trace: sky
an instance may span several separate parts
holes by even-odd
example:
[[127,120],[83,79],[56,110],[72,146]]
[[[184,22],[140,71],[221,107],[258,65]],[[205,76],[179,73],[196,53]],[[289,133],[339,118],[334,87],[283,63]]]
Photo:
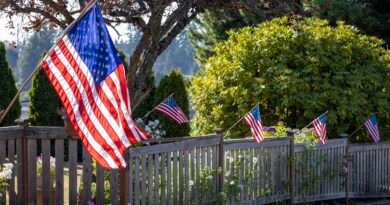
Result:
[[[7,23],[8,19],[5,16],[1,15],[0,16],[0,41],[15,41],[16,43],[17,38],[15,34],[15,29],[12,29],[6,28]],[[114,32],[112,28],[108,27],[109,32],[113,40],[128,40],[128,38],[124,37],[125,34],[128,29],[126,28],[129,26],[125,25],[122,25],[117,28],[117,29],[122,35],[123,36],[119,38],[119,36]],[[16,24],[21,22],[21,18],[19,17],[20,18],[15,18],[15,27],[16,25]],[[24,36],[28,36],[32,33],[26,33],[28,32],[20,34]]]

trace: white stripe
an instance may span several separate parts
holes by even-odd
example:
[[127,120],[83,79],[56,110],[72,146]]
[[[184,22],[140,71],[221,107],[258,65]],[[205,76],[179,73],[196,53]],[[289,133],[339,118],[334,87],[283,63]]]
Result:
[[366,127],[369,131],[370,136],[372,137],[375,142],[379,141],[379,132],[377,132],[377,128],[370,122],[372,121],[367,122],[365,123]]
[[87,127],[83,121],[79,111],[79,106],[72,90],[69,86],[67,82],[63,77],[61,73],[54,64],[51,59],[52,58],[47,58],[46,61],[53,75],[57,80],[62,88],[72,107],[72,110],[75,116],[76,122],[82,132],[95,151],[104,158],[108,165],[113,168],[118,168],[117,164],[115,162],[112,158],[100,145],[94,138]]
[[[113,129],[116,134],[122,141],[123,145],[127,148],[130,144],[122,127],[116,123],[116,119],[114,119],[112,115],[107,109],[96,90],[96,86],[95,86],[93,78],[89,71],[89,70],[78,54],[71,42],[69,40],[67,36],[65,36],[63,41],[65,45],[74,58],[80,69],[86,78],[88,83],[90,87],[96,103],[99,110],[100,110],[107,121]],[[112,96],[114,95],[110,96],[107,95],[107,98],[111,101]],[[119,115],[118,110],[116,107],[116,111],[119,117]]]
[[[97,118],[89,101],[85,90],[79,77],[72,66],[70,64],[68,60],[64,55],[61,50],[57,45],[54,50],[57,55],[59,59],[64,65],[68,72],[68,73],[73,79],[82,97],[82,101],[86,110],[87,110],[88,115],[91,119],[91,121],[95,127],[109,146],[111,147],[123,166],[127,163],[125,162],[122,155],[117,146],[102,125],[99,119]],[[95,103],[96,103],[97,107],[103,109],[103,116],[110,118],[109,122],[114,120],[112,116],[108,111],[100,99],[96,91],[95,87],[91,87]],[[75,59],[77,64],[79,65],[83,63],[81,59]],[[77,52],[70,51],[72,56]],[[115,126],[114,129],[115,131]]]
[[252,133],[257,140],[257,142],[260,142],[263,138],[262,128],[261,123],[256,120],[255,119],[252,114],[247,114],[244,119],[248,124],[250,127]]
[[184,122],[183,121],[170,107],[165,105],[166,104],[162,104],[160,105],[155,109],[164,113],[174,120],[175,121],[180,124]]
[[[131,118],[129,110],[128,111],[127,106],[124,102],[124,100],[120,89],[120,85],[118,77],[115,75],[111,75],[109,76],[114,83],[117,89],[117,92],[119,96],[120,100],[120,108],[122,111],[126,120],[128,125],[137,141],[141,141],[142,140],[138,134]],[[103,84],[102,87],[104,86]],[[143,138],[145,139],[144,136]]]

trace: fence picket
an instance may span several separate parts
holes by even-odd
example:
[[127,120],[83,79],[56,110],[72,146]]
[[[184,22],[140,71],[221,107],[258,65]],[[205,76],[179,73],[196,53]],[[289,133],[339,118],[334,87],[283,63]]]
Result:
[[28,204],[33,205],[35,205],[37,201],[37,189],[36,166],[36,162],[37,150],[36,152],[37,146],[36,139],[30,139],[27,141],[28,147],[28,156],[27,154],[28,160],[28,168],[29,166],[28,173],[28,178],[27,176],[28,182]]
[[[11,205],[15,204],[16,195],[15,190],[15,172],[13,171],[11,176],[11,180],[9,182],[9,189],[8,187],[9,193],[9,198],[8,203]],[[12,140],[8,140],[8,162],[12,164],[15,164],[15,141],[13,138]]]
[[77,204],[77,182],[78,184],[77,175],[77,140],[73,139],[70,139],[69,142],[69,152],[68,150],[69,161],[69,204]]
[[88,202],[91,198],[91,190],[92,174],[91,157],[85,147],[83,145],[83,166],[82,185],[82,204],[87,204]]
[[42,194],[41,193],[42,199],[42,204],[48,205],[49,204],[51,200],[56,200],[50,198],[51,196],[51,192],[54,191],[50,189],[53,188],[49,185],[53,183],[52,181],[51,183],[52,177],[43,177],[44,176],[49,176],[51,175],[50,168],[50,140],[48,139],[43,139],[42,141],[42,178],[41,176],[42,182],[42,188],[39,188]]
[[[219,139],[213,136],[189,138],[175,142],[168,140],[164,143],[155,145],[131,148],[128,171],[129,181],[118,183],[118,171],[110,171],[110,204],[118,204],[118,184],[128,183],[130,204],[207,204],[216,198],[218,179],[216,175],[217,167]],[[8,161],[16,163],[15,170],[16,177],[11,180],[7,198],[9,204],[21,203],[34,204],[38,203],[47,204],[55,200],[57,204],[65,203],[64,195],[69,194],[69,204],[86,204],[91,198],[91,188],[92,174],[91,159],[84,147],[82,164],[83,169],[81,194],[77,192],[77,140],[69,140],[69,149],[65,150],[68,154],[69,158],[69,189],[64,189],[64,173],[67,169],[64,162],[64,149],[65,133],[62,128],[28,127],[25,131],[25,136],[12,138],[10,132],[11,128],[0,128],[0,162]],[[244,185],[238,196],[240,200],[236,202],[233,197],[226,203],[235,204],[252,204],[271,203],[289,198],[285,185],[290,179],[288,164],[290,153],[289,139],[284,138],[278,139],[267,139],[257,145],[251,140],[228,140],[224,142],[224,165],[221,170],[225,174],[230,171],[230,177],[226,177],[227,183],[231,183],[233,175],[239,179],[234,181],[235,185]],[[301,143],[293,146],[297,158],[296,162],[295,183],[296,187],[295,202],[308,202],[345,197],[345,191],[339,174],[347,144],[345,139],[328,140],[327,145],[318,145],[309,156]],[[351,157],[351,161],[349,165],[349,192],[351,197],[390,197],[388,190],[390,169],[389,161],[390,143],[381,142],[376,144],[352,144],[348,146],[348,152]],[[42,141],[43,175],[50,175],[50,150],[51,140],[55,143],[56,171],[56,191],[55,198],[51,199],[50,192],[50,177],[44,177],[42,190],[45,194],[41,198],[37,193],[37,186],[36,161],[38,140]],[[96,171],[96,199],[98,204],[102,204],[104,193],[104,170],[97,164]],[[200,175],[206,167],[213,171],[212,190],[205,190],[200,187]],[[313,189],[305,189],[302,185],[306,182],[310,183],[318,182],[318,186]],[[317,166],[311,167],[312,172],[308,169],[311,165],[304,160],[305,156],[308,162],[318,162]],[[81,201],[77,202],[77,195],[81,195]],[[194,185],[190,186],[190,180],[194,181]],[[238,167],[233,166],[242,160]],[[28,193],[24,198],[23,190]],[[323,176],[318,180],[314,178],[318,176]],[[257,162],[252,161],[257,156]],[[328,159],[323,162],[323,156]],[[4,136],[3,129],[7,131]],[[21,143],[26,139],[26,144]]]
[[55,163],[56,171],[55,169],[56,177],[56,204],[61,205],[64,203],[64,140],[62,139],[56,139],[55,142],[55,156],[56,158]]
[[97,205],[104,205],[104,190],[105,192],[104,182],[105,178],[104,177],[104,171],[103,167],[99,164],[96,164],[96,201]]

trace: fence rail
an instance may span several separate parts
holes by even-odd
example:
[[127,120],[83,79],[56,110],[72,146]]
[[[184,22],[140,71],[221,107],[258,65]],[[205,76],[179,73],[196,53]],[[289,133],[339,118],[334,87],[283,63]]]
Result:
[[[30,127],[24,125],[16,127],[0,127],[0,163],[9,162],[14,164],[14,170],[7,191],[2,193],[5,198],[0,199],[0,204],[87,204],[92,198],[99,204],[123,204],[127,202],[134,205],[159,204],[207,204],[216,200],[216,196],[226,198],[225,204],[259,204],[287,200],[293,203],[297,203],[351,197],[390,197],[390,142],[384,142],[373,144],[348,144],[347,139],[329,140],[326,145],[314,145],[294,144],[291,137],[268,138],[257,145],[252,139],[222,140],[222,133],[204,136],[173,139],[151,140],[145,143],[151,145],[128,149],[127,155],[128,166],[124,176],[120,175],[118,170],[106,170],[92,162],[90,156],[77,139],[70,138],[63,127]],[[36,159],[40,155],[42,163]],[[51,156],[55,158],[55,162],[51,161]],[[56,165],[51,167],[51,162]]]

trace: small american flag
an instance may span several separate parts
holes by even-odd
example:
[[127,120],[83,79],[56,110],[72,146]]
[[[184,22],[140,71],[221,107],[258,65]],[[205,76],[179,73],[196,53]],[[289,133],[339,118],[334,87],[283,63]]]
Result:
[[259,105],[256,105],[252,110],[245,115],[244,119],[248,126],[250,127],[251,131],[251,132],[257,143],[261,142],[264,138],[262,125],[261,123],[261,119]]
[[323,114],[317,118],[312,122],[313,124],[314,129],[317,136],[322,144],[325,144],[326,142],[326,117],[325,113]]
[[138,127],[131,118],[130,99],[126,82],[124,67],[111,39],[98,6],[94,4],[78,21],[74,23],[42,61],[42,67],[61,100],[70,121],[85,147],[94,159],[105,168],[124,168],[126,164],[123,155],[127,147],[141,140],[147,139],[151,136]]
[[367,129],[369,134],[372,138],[375,143],[379,141],[380,139],[379,133],[377,120],[375,115],[373,115],[367,120],[366,120],[364,124]]
[[178,105],[172,95],[171,95],[158,105],[155,109],[158,111],[159,111],[167,116],[179,124],[188,123],[188,120],[181,108]]

